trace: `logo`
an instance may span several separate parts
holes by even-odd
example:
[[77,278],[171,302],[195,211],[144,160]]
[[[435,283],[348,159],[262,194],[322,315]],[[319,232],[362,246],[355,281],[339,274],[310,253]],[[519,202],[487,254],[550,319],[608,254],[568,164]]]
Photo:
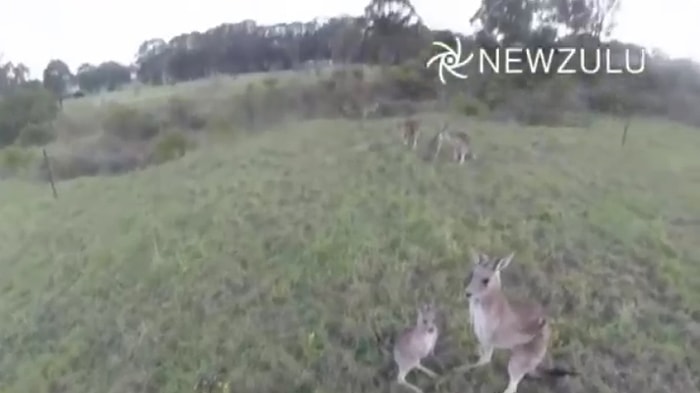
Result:
[[466,65],[473,59],[473,52],[468,55],[466,59],[462,60],[462,52],[461,41],[455,36],[456,48],[454,51],[451,47],[444,43],[439,41],[434,41],[431,45],[441,47],[444,51],[432,57],[427,61],[426,66],[428,68],[437,61],[439,78],[442,84],[446,84],[444,72],[446,70],[455,77],[462,79],[467,79],[468,76],[457,71],[456,68],[464,67]]
[[490,67],[490,74],[586,74],[590,75],[601,74],[628,74],[633,75],[645,72],[646,54],[644,49],[634,51],[628,48],[614,50],[608,47],[592,48],[568,48],[564,47],[550,48],[532,48],[508,47],[489,51],[483,48],[479,48],[469,54],[466,58],[462,59],[462,47],[459,39],[455,38],[455,49],[440,41],[436,41],[431,44],[445,50],[430,58],[426,64],[426,68],[430,68],[434,63],[438,63],[438,74],[441,84],[446,84],[445,71],[460,79],[467,79],[467,75],[456,70],[465,66],[475,59],[475,66],[472,70],[482,75],[487,74]]

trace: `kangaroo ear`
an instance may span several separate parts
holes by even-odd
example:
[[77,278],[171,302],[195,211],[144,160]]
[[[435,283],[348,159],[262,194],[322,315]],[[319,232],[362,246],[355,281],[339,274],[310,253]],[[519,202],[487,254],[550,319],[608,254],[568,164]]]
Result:
[[497,263],[495,269],[495,271],[501,271],[507,267],[511,262],[514,256],[514,252],[512,252],[512,253],[505,257],[506,258],[501,258]]
[[479,265],[482,261],[481,255],[482,255],[472,248],[470,248],[470,255],[472,259],[473,264],[475,265]]
[[426,303],[421,303],[419,307],[418,308],[418,312],[421,317],[429,316],[433,309],[433,307],[432,303],[424,302]]

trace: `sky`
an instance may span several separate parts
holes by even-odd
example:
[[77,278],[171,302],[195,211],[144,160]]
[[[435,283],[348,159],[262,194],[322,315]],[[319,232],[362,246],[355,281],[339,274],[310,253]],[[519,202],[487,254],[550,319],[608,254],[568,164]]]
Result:
[[[64,60],[74,72],[83,62],[96,63],[112,60],[128,64],[133,61],[138,46],[147,39],[155,38],[169,39],[184,32],[203,31],[223,23],[233,23],[250,18],[262,24],[310,20],[316,17],[329,17],[343,14],[360,15],[369,0],[296,0],[292,2],[280,0],[189,0],[170,1],[160,0],[4,0],[0,10],[0,55],[5,60],[24,63],[30,68],[32,77],[40,77],[43,69],[50,60],[56,58]],[[700,37],[700,24],[696,21],[700,13],[700,0],[622,0],[617,27],[613,34],[614,38],[662,50],[670,56],[692,58],[700,63],[700,47],[690,37]],[[465,32],[469,31],[469,20],[478,6],[479,0],[411,0],[417,11],[430,28],[444,28]]]

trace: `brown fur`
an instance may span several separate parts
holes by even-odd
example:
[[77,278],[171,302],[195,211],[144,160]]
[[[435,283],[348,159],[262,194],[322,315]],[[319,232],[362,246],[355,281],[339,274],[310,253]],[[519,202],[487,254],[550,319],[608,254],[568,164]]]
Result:
[[438,156],[444,141],[453,147],[453,159],[461,165],[467,159],[474,159],[475,157],[471,149],[471,142],[469,134],[463,131],[449,132],[448,130],[448,124],[446,121],[442,128],[432,139],[430,143],[430,149],[432,152],[432,160],[435,160]]
[[420,132],[420,121],[416,119],[410,118],[406,118],[402,124],[404,145],[405,144],[413,150],[416,148],[418,139]]
[[421,364],[421,360],[433,353],[438,335],[438,329],[435,322],[436,317],[435,308],[431,305],[423,305],[418,311],[416,323],[414,326],[405,330],[398,336],[395,344],[393,353],[395,362],[398,367],[398,372],[397,379],[398,383],[412,390],[416,393],[422,393],[421,389],[406,381],[406,377],[411,370],[416,369],[420,370],[433,378],[437,377],[436,373]]
[[[543,371],[537,369],[546,355],[551,329],[547,314],[541,304],[527,300],[510,298],[502,291],[500,275],[501,271],[510,264],[514,254],[493,261],[483,254],[472,253],[475,263],[464,292],[469,300],[473,328],[479,342],[480,358],[476,363],[466,367],[466,370],[490,363],[494,349],[510,349],[511,355],[508,365],[509,383],[504,393],[516,393],[519,382],[527,375],[541,375]],[[565,371],[563,375],[573,374]]]

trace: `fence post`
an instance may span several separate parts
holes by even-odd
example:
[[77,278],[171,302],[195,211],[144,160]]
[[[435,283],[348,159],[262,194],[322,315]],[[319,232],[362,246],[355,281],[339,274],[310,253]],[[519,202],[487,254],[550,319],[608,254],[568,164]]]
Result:
[[626,141],[628,129],[630,125],[631,121],[631,117],[632,116],[628,117],[627,118],[623,131],[621,142],[621,146],[624,146]]

